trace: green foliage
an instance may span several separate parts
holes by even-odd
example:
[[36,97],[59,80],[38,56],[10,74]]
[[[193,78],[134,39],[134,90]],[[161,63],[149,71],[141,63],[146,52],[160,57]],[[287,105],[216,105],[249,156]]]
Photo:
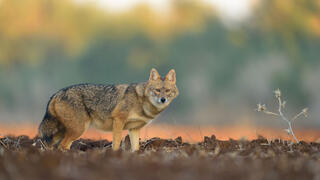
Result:
[[[123,83],[147,80],[149,69],[156,66],[163,74],[171,68],[176,68],[178,77],[178,85],[181,91],[179,108],[183,113],[198,97],[194,96],[189,89],[192,78],[198,76],[203,79],[207,86],[210,98],[218,98],[243,87],[237,85],[237,77],[245,68],[249,64],[256,61],[268,61],[267,57],[271,54],[279,54],[287,60],[289,70],[276,73],[272,75],[272,83],[270,89],[278,87],[288,92],[288,98],[302,104],[308,104],[311,98],[303,87],[304,74],[308,68],[318,64],[320,53],[320,5],[316,1],[298,0],[290,1],[264,0],[256,6],[251,17],[233,28],[226,27],[216,15],[215,11],[196,1],[172,1],[172,12],[164,16],[155,12],[146,6],[139,6],[128,12],[117,14],[109,13],[92,6],[75,4],[72,0],[27,0],[23,1],[15,0],[2,0],[0,4],[0,103],[9,109],[38,102],[39,92],[44,99],[56,90],[71,84],[84,82],[105,83]],[[192,86],[197,87],[197,83]]]

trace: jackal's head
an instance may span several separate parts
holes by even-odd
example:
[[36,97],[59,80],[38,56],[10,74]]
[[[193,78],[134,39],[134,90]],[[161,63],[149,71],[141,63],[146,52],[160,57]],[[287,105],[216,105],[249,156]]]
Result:
[[148,83],[145,90],[145,93],[151,103],[155,106],[160,109],[164,108],[170,104],[173,99],[177,97],[179,93],[178,89],[176,85],[176,74],[174,69],[170,70],[167,75],[163,78],[161,77],[156,69],[152,68],[150,72],[150,75]]

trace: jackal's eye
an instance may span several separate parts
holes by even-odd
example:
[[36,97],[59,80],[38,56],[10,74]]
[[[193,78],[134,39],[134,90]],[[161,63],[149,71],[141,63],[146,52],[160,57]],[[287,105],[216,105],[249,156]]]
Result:
[[165,92],[168,93],[171,91],[170,89],[166,89]]
[[155,89],[156,92],[160,93],[161,91],[161,89]]

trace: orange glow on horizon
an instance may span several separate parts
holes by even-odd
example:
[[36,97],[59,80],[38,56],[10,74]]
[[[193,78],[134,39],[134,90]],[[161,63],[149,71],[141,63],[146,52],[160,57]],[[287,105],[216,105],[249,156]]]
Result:
[[[201,127],[194,125],[180,125],[158,124],[152,124],[143,128],[140,133],[140,137],[142,140],[149,139],[154,137],[158,137],[168,139],[173,139],[179,136],[186,142],[196,142],[203,141],[203,136],[208,136],[215,135],[217,139],[222,140],[235,139],[237,140],[243,138],[250,140],[255,139],[260,135],[269,139],[292,139],[286,135],[285,131],[280,129],[256,127],[247,125],[243,126],[244,125],[227,126],[223,127],[211,126],[201,126]],[[37,134],[37,125],[32,125],[19,125],[19,127],[15,127],[14,125],[2,125],[0,128],[0,137],[7,135],[12,135],[16,136],[23,135],[27,135],[34,138]],[[300,129],[294,131],[299,140],[303,140],[309,142],[313,141],[317,141],[320,137],[320,130],[310,129]],[[97,130],[93,128],[89,128],[80,138],[96,139],[94,140],[103,139],[108,139],[110,142],[112,138],[112,132],[104,132]],[[123,136],[124,138],[128,131],[124,131]]]

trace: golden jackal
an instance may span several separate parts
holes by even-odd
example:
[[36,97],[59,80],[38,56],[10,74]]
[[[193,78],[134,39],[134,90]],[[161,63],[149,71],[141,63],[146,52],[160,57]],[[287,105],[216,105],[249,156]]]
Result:
[[135,151],[139,149],[139,132],[141,128],[153,119],[169,105],[173,99],[177,97],[179,93],[176,84],[176,74],[174,69],[169,71],[164,79],[160,76],[156,69],[153,68],[150,73],[149,81],[145,82],[133,84],[105,85],[84,84],[74,85],[60,90],[51,97],[48,103],[45,115],[39,127],[39,135],[46,144],[51,148],[57,145],[60,150],[69,150],[72,142],[79,138],[87,129],[91,124],[99,129],[113,132],[113,137],[112,146],[113,150],[118,150],[121,142],[122,129],[129,130],[129,135],[131,142],[131,150]]

